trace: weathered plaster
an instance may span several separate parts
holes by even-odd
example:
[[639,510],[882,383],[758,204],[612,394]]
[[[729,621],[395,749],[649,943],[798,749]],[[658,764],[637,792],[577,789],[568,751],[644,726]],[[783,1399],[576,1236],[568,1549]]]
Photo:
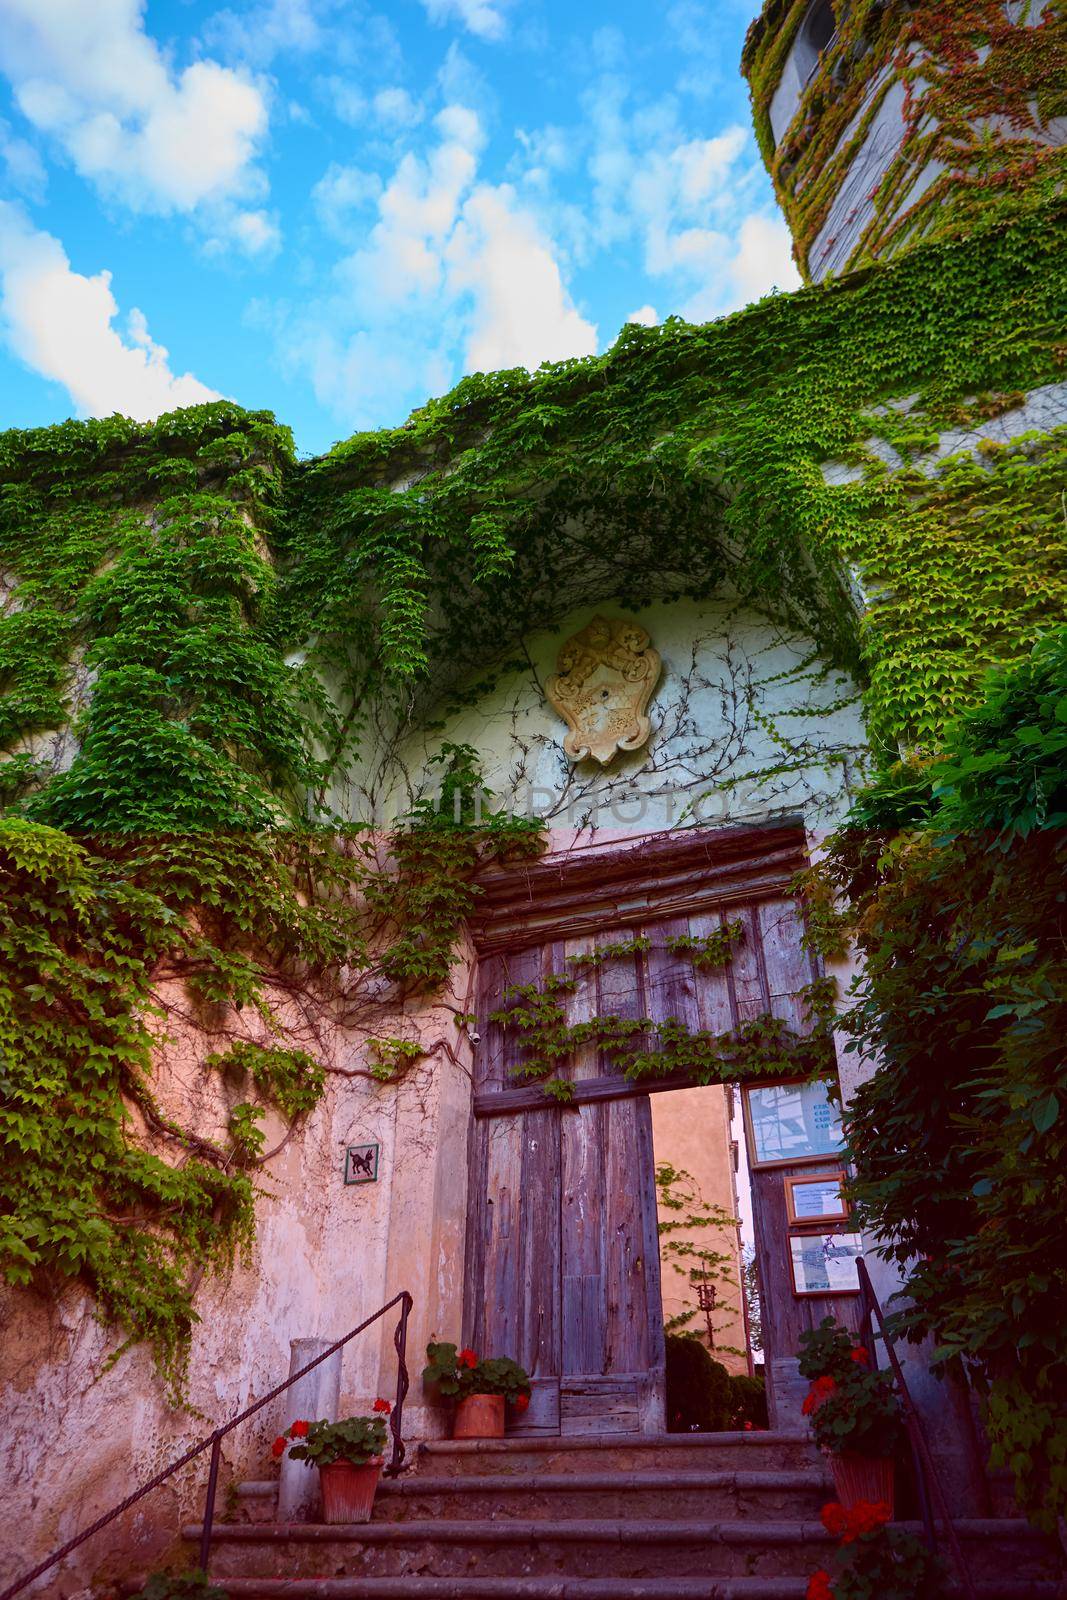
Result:
[[[312,1050],[329,1070],[326,1097],[291,1138],[275,1114],[266,1122],[267,1146],[282,1145],[263,1171],[252,1259],[201,1285],[190,1363],[187,1412],[169,1405],[144,1349],[133,1349],[104,1371],[117,1342],[95,1322],[88,1299],[67,1293],[50,1309],[26,1293],[8,1296],[15,1336],[5,1341],[0,1377],[11,1448],[5,1529],[0,1535],[0,1572],[10,1577],[84,1525],[288,1373],[291,1339],[341,1336],[403,1287],[415,1296],[408,1347],[412,1384],[405,1431],[410,1438],[442,1433],[446,1420],[424,1402],[418,1377],[426,1341],[461,1336],[470,1086],[469,1044],[456,1025],[455,1012],[469,1009],[473,952],[466,948],[440,1003],[390,1012],[384,1003],[358,1027],[340,1027],[326,1003],[297,1011],[277,997],[291,1043]],[[714,825],[796,813],[821,826],[840,815],[860,774],[865,742],[857,691],[839,672],[822,672],[807,641],[785,632],[773,619],[724,596],[711,601],[658,602],[637,616],[663,658],[648,748],[609,763],[571,763],[561,748],[566,728],[543,694],[562,641],[613,604],[598,598],[510,652],[526,661],[465,704],[438,706],[398,739],[396,725],[368,741],[355,776],[354,807],[386,794],[395,815],[408,807],[443,740],[473,744],[497,799],[545,812],[555,834],[647,832],[700,820]],[[91,1543],[44,1592],[77,1593],[97,1574],[149,1567],[172,1546],[179,1520],[198,1517],[206,1456],[122,1523]],[[175,990],[155,1086],[162,1106],[204,1137],[220,1138],[238,1090],[203,1071],[203,1057],[222,1042]],[[396,1388],[392,1321],[354,1342],[341,1367],[341,1411],[351,1415]],[[268,1442],[293,1419],[283,1400],[226,1441],[222,1484],[273,1474]],[[368,1070],[368,1035],[419,1039],[430,1052],[401,1082],[384,1086],[352,1074]],[[346,1144],[368,1141],[381,1145],[379,1183],[344,1187],[341,1168]]]
[[[821,667],[810,643],[763,614],[725,597],[707,601],[660,602],[635,614],[663,659],[663,671],[649,707],[652,729],[647,749],[617,756],[606,769],[591,761],[571,763],[562,747],[567,725],[554,713],[544,691],[562,641],[590,620],[591,610],[569,612],[556,629],[528,636],[511,656],[525,655],[526,665],[502,674],[491,690],[471,694],[471,703],[434,708],[431,731],[412,730],[393,752],[393,806],[398,813],[432,786],[431,758],[446,741],[475,747],[493,803],[543,817],[556,836],[583,829],[606,834],[651,832],[695,823],[711,826],[801,813],[814,824],[841,815],[860,776],[866,743],[857,689],[843,673]],[[606,615],[622,614],[606,600],[596,607]]]

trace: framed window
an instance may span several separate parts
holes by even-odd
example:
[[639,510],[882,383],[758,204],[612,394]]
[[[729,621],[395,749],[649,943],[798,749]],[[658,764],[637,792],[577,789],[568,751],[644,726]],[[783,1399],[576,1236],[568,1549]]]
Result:
[[755,1169],[811,1161],[822,1161],[842,1154],[843,1132],[839,1114],[830,1101],[827,1084],[822,1081],[800,1081],[743,1087],[744,1119],[751,1166]]
[[846,1221],[849,1215],[849,1207],[842,1191],[844,1171],[822,1171],[806,1174],[785,1176],[784,1181],[788,1220],[791,1225],[818,1223],[832,1221]]
[[862,1253],[862,1236],[858,1233],[829,1233],[793,1234],[789,1236],[790,1263],[794,1295],[798,1297],[857,1293],[859,1289],[857,1259]]

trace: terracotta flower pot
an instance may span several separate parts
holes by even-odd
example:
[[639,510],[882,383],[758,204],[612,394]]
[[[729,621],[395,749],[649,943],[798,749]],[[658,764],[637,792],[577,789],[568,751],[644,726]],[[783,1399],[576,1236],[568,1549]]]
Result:
[[319,1467],[325,1522],[328,1524],[351,1524],[368,1522],[371,1516],[374,1498],[383,1462],[379,1460],[360,1465],[341,1460]]
[[454,1418],[453,1438],[503,1438],[505,1430],[505,1401],[503,1395],[472,1394],[457,1404]]
[[894,1463],[891,1458],[877,1458],[848,1453],[830,1455],[830,1466],[839,1503],[848,1511],[861,1501],[872,1503],[884,1502],[889,1505],[892,1516],[895,1506],[895,1486]]

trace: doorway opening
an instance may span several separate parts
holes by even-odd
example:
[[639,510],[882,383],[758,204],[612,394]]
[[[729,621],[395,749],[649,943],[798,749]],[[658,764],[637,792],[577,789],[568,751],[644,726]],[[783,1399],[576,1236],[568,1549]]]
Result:
[[666,1366],[666,1417],[668,1431],[718,1431],[795,1424],[796,1405],[802,1397],[794,1358],[802,1334],[829,1313],[851,1326],[857,1312],[855,1261],[862,1243],[851,1226],[844,1192],[843,1133],[839,1115],[825,1082],[790,1081],[696,1087],[655,1096],[652,1108]]
[[708,1085],[680,1089],[653,1097],[651,1109],[657,1197],[661,1297],[666,1357],[666,1425],[669,1432],[710,1432],[768,1426],[752,1212],[746,1161],[742,1161],[742,1141],[737,1137],[739,1102],[733,1085]]
[[[519,1433],[662,1433],[668,1429],[666,1327],[692,1350],[700,1337],[733,1380],[748,1382],[763,1355],[770,1427],[800,1430],[803,1393],[795,1358],[801,1332],[845,1304],[841,1227],[819,1211],[818,1179],[840,1166],[840,1133],[824,1083],[811,1080],[694,1088],[690,1075],[630,1073],[625,1052],[602,1044],[599,1020],[643,1052],[659,1038],[734,1035],[748,1020],[779,1018],[802,1040],[807,1027],[803,991],[818,975],[787,875],[803,852],[803,834],[786,826],[775,832],[685,839],[602,853],[578,866],[539,863],[493,886],[479,938],[478,1021],[469,1174],[463,1341],[482,1353],[516,1359],[532,1377],[531,1406],[508,1427]],[[688,1228],[711,1241],[709,1254],[682,1229],[661,1230],[662,1220],[691,1220],[702,1203],[714,1214]],[[546,1002],[550,1006],[552,1094],[540,1081],[547,1058],[538,1031]],[[759,1344],[753,1343],[751,1310],[741,1287],[746,1275],[760,1283]],[[689,1135],[699,1129],[716,1154],[706,1171]],[[678,1212],[660,1200],[672,1183],[683,1185]],[[756,1397],[750,1393],[740,1419],[760,1426]],[[738,1235],[737,1215],[751,1215],[751,1236]],[[657,1184],[657,1166],[676,1174]],[[751,1178],[741,1183],[746,1149]]]

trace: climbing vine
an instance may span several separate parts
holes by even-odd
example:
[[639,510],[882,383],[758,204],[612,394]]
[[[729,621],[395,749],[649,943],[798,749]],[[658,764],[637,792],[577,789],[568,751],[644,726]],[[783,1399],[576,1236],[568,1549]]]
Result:
[[[809,1030],[801,1032],[768,1011],[725,1030],[692,1029],[673,1015],[660,1020],[604,1013],[574,1021],[568,1019],[567,997],[578,988],[578,978],[570,971],[548,973],[535,983],[507,985],[503,995],[504,1005],[490,1015],[490,1021],[511,1032],[519,1059],[510,1071],[516,1080],[540,1083],[546,1095],[563,1102],[574,1099],[574,1081],[563,1074],[577,1051],[591,1046],[603,1056],[606,1071],[632,1080],[675,1078],[698,1085],[738,1082],[749,1078],[833,1075],[835,1059],[830,1031],[836,987],[833,979],[819,978],[803,988],[798,996]],[[698,965],[728,965],[740,925],[728,924],[709,939],[696,941],[695,952],[687,938],[671,938],[664,948],[684,952]],[[580,967],[650,950],[650,940],[645,936],[614,942],[567,960]]]
[[858,941],[866,962],[842,1024],[873,1069],[848,1106],[848,1137],[861,1216],[907,1279],[907,1299],[894,1320],[910,1337],[934,1336],[938,1362],[964,1362],[984,1397],[995,1463],[1012,1471],[1021,1503],[1051,1529],[1067,1507],[1067,1355],[1064,1291],[1067,1274],[1062,1222],[1067,1196],[1067,1004],[1067,631],[1042,639],[1025,661],[990,678],[982,705],[949,729],[938,761],[894,767],[860,802],[812,880],[830,914],[815,927],[832,940],[835,898],[847,897],[844,926]]
[[[357,436],[316,461],[297,463],[287,429],[222,401],[141,426],[118,419],[0,435],[0,790],[5,806],[0,853],[9,921],[0,944],[1,1112],[8,1152],[0,1212],[2,1270],[14,1282],[83,1281],[127,1337],[151,1337],[172,1375],[188,1339],[197,1273],[249,1241],[257,1171],[269,1159],[268,1116],[291,1128],[312,1112],[329,1064],[304,1015],[318,1006],[379,1042],[365,1077],[396,1079],[414,1059],[381,1020],[390,1003],[443,982],[486,855],[537,850],[537,823],[485,807],[473,751],[442,748],[439,799],[419,798],[389,839],[346,814],[347,774],[412,727],[434,731],[442,710],[512,661],[525,634],[606,593],[624,607],[731,587],[862,682],[876,749],[936,742],[948,715],[978,701],[985,666],[1023,655],[1067,601],[1061,537],[1063,432],[939,455],[944,434],[979,429],[1061,374],[1065,263],[1052,206],[967,242],[934,242],[848,284],[778,298],[710,327],[629,328],[603,357],[468,380],[394,430]],[[558,1063],[578,1043],[594,1046],[631,1077],[674,1072],[717,1083],[758,1071],[820,1072],[830,1057],[824,1032],[796,1037],[775,1017],[754,1018],[725,1036],[610,1017],[568,1024],[565,972],[540,992],[512,996],[510,1025],[525,1028],[527,1076],[566,1095]],[[179,1029],[196,1038],[214,1121],[207,1133],[170,1115],[156,1068]],[[697,963],[728,957],[715,942],[688,950]],[[856,582],[872,602],[860,621]]]
[[[684,1290],[670,1280],[663,1287],[682,1295],[686,1304],[663,1324],[667,1335],[686,1332],[707,1337],[708,1348],[723,1353],[745,1355],[743,1348],[717,1343],[725,1328],[739,1321],[734,1305],[742,1291],[738,1279],[739,1253],[738,1219],[719,1206],[706,1201],[698,1184],[691,1174],[666,1162],[657,1164],[655,1171],[661,1268],[670,1270],[672,1280],[681,1278]],[[705,1290],[704,1329],[689,1326],[700,1319],[699,1289]],[[727,1322],[715,1322],[715,1308],[729,1311]],[[718,1289],[726,1290],[727,1305],[718,1307]]]
[[[770,104],[809,11],[811,0],[776,0],[751,27],[744,54],[760,146],[794,236],[797,259],[805,275],[820,275],[838,240],[826,234],[833,207],[852,178],[857,197],[847,215],[833,211],[839,231],[855,238],[844,266],[855,269],[915,241],[964,234],[1041,206],[1064,192],[1064,153],[1051,124],[1067,112],[1067,26],[1061,6],[1027,0],[1009,16],[1002,0],[960,0],[950,5],[927,0],[888,6],[877,0],[835,4],[836,31],[802,93],[796,114],[776,145],[770,122]],[[870,157],[870,171],[854,182],[868,156],[863,148],[882,115],[888,127],[878,135],[900,141],[890,158]]]

